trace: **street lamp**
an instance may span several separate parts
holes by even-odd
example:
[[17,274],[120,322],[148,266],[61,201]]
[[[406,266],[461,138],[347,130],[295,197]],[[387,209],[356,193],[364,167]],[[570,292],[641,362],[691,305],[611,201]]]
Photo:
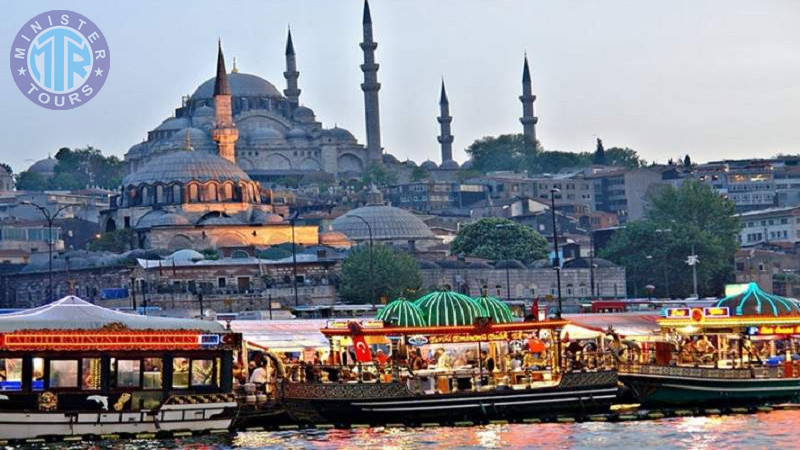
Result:
[[562,301],[561,280],[560,273],[561,267],[559,255],[557,225],[556,217],[555,196],[556,193],[560,193],[560,189],[556,188],[552,188],[550,191],[553,233],[554,249],[554,255],[553,266],[556,271],[557,285],[558,304],[557,317],[560,319],[562,315]]
[[[508,256],[508,248],[506,245],[504,248],[505,266],[506,276],[507,300],[509,301],[511,300],[510,285],[509,259]],[[500,224],[496,224],[494,228],[499,229],[509,228],[513,226],[513,224],[507,223],[502,223]]]
[[295,211],[290,217],[289,219],[291,227],[292,239],[292,249],[293,271],[293,290],[294,296],[295,306],[299,306],[299,302],[297,282],[297,267],[296,250],[295,227],[295,223],[299,215],[299,211]]
[[357,219],[361,221],[366,225],[368,230],[369,244],[369,262],[370,294],[370,303],[374,306],[375,301],[375,297],[373,271],[373,236],[371,227],[370,223],[366,219],[359,215],[355,214],[348,214],[348,217],[352,217]]
[[[671,298],[669,282],[668,269],[668,256],[667,249],[670,247],[665,246],[663,261],[664,281],[666,297],[667,299]],[[666,229],[657,229],[654,231],[658,234],[664,234],[673,232],[668,228]]]
[[32,206],[38,209],[45,218],[48,224],[48,254],[49,258],[48,265],[48,301],[52,301],[53,287],[52,275],[53,247],[54,244],[53,239],[53,223],[60,213],[69,207],[80,206],[76,204],[66,204],[57,209],[52,215],[46,207],[31,201],[23,201],[19,204]]

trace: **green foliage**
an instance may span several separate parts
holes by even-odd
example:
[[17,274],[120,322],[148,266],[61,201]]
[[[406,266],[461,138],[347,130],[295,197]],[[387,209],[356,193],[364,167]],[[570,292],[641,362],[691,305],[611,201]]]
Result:
[[413,167],[411,174],[411,180],[415,182],[424,180],[429,178],[430,174],[428,170],[422,167]]
[[473,223],[462,227],[451,245],[451,253],[456,254],[463,254],[492,260],[511,259],[517,259],[523,261],[530,261],[545,258],[547,254],[548,242],[542,235],[530,228],[506,219],[496,218],[485,218]]
[[598,149],[594,152],[568,152],[553,150],[545,150],[538,144],[531,146],[526,144],[521,134],[485,137],[476,141],[466,149],[473,162],[473,170],[482,173],[494,171],[516,171],[527,170],[530,174],[547,173],[556,173],[570,169],[578,169],[587,167],[596,162],[597,158],[602,159],[605,164],[629,167],[642,167],[646,162],[641,160],[635,151],[629,148],[614,147],[603,150],[601,158],[596,153],[602,146],[602,142],[598,143]]
[[0,167],[4,168],[9,174],[13,174],[13,171],[11,167],[6,163],[4,163],[0,162]]
[[606,159],[605,150],[601,139],[597,137],[596,143],[597,141],[595,152],[593,156],[593,163],[596,164],[602,165],[606,164]]
[[133,230],[129,229],[119,229],[114,231],[108,232],[101,234],[100,238],[89,243],[88,246],[88,250],[93,251],[106,251],[116,253],[122,253],[134,249],[135,238]]
[[693,247],[700,261],[697,267],[699,294],[703,296],[718,295],[723,292],[725,283],[732,281],[733,259],[738,246],[736,236],[740,229],[739,222],[734,216],[734,203],[719,195],[708,186],[694,181],[686,181],[678,189],[670,186],[652,193],[646,220],[632,223],[616,233],[600,256],[607,258],[625,267],[629,286],[629,294],[641,295],[646,284],[653,284],[656,288],[656,295],[663,296],[686,297],[692,294],[692,270],[685,262]]
[[[380,244],[373,244],[372,251],[372,276],[370,276],[370,247],[367,243],[352,249],[343,263],[341,276],[342,282],[340,293],[343,298],[349,302],[358,303],[377,303],[380,298],[384,297],[390,300],[402,295],[407,289],[416,290],[421,286],[422,280],[417,262],[414,258],[405,253],[395,251],[390,248]],[[375,294],[373,299],[371,292]]]
[[17,189],[24,190],[40,191],[49,190],[77,190],[89,187],[97,187],[105,189],[115,190],[120,186],[125,173],[124,162],[115,156],[104,157],[100,150],[88,145],[86,148],[72,150],[66,147],[59,149],[55,157],[58,161],[54,169],[54,175],[48,179],[36,173],[25,171],[19,173],[16,178]]
[[365,185],[374,184],[379,187],[393,185],[397,183],[397,178],[396,174],[386,169],[383,165],[371,164],[367,169],[363,179]]
[[209,260],[218,260],[220,257],[219,251],[217,249],[211,248],[205,248],[200,251],[200,252],[204,257],[204,259]]
[[18,190],[31,191],[43,191],[48,189],[48,180],[44,177],[37,173],[28,171],[23,171],[16,175],[15,183]]

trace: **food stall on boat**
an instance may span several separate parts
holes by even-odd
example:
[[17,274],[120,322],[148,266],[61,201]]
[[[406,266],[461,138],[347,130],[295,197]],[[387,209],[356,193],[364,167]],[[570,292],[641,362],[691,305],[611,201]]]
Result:
[[617,393],[616,372],[604,370],[564,371],[562,365],[559,332],[568,322],[561,320],[515,322],[509,308],[500,300],[486,296],[474,299],[451,291],[435,291],[415,301],[398,299],[388,304],[373,320],[331,321],[320,331],[330,339],[329,359],[319,366],[306,366],[306,377],[300,382],[285,382],[281,388],[281,399],[291,417],[298,422],[353,423],[414,423],[517,418],[568,413],[583,414],[607,411]]
[[142,316],[105,309],[73,296],[69,296],[44,306],[0,316],[0,439],[22,439],[51,435],[98,435],[112,433],[155,433],[160,431],[225,429],[231,426],[237,412],[237,403],[232,391],[233,353],[241,344],[239,335],[229,331],[217,322]]
[[662,331],[661,341],[644,353],[639,360],[619,366],[620,378],[643,404],[659,404],[674,405],[722,403],[726,404],[771,402],[795,399],[800,391],[800,312],[800,305],[796,300],[766,293],[754,283],[749,283],[709,307],[697,308],[667,308],[659,322]]

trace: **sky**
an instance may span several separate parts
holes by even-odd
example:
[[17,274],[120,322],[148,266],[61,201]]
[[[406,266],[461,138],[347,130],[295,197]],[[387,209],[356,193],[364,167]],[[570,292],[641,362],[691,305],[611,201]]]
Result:
[[[607,146],[631,147],[648,161],[662,162],[689,153],[694,161],[771,156],[780,153],[800,153],[800,26],[800,1],[685,0],[547,0],[371,0],[379,69],[382,138],[385,149],[401,159],[439,161],[437,114],[440,82],[444,76],[450,101],[455,159],[462,162],[467,159],[465,148],[480,137],[519,132],[522,57],[526,51],[531,64],[539,138],[545,148],[569,151],[593,150],[596,136]],[[5,3],[0,37],[8,52],[15,34],[33,16],[52,9],[69,9],[89,17],[104,33],[111,51],[111,68],[105,85],[93,100],[74,110],[52,111],[33,104],[15,87],[9,69],[0,70],[0,129],[3,137],[0,158],[17,172],[62,147],[94,146],[120,157],[178,107],[183,96],[214,75],[217,39],[221,37],[229,67],[235,56],[240,72],[257,74],[284,90],[284,50],[287,26],[291,26],[300,74],[301,103],[312,108],[323,125],[347,128],[365,143],[361,63],[361,0],[159,1],[46,1]]]

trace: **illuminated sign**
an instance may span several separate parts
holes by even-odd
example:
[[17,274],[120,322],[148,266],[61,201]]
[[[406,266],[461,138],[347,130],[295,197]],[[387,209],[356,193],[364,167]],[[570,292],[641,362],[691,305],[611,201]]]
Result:
[[383,328],[384,324],[385,323],[381,320],[371,319],[373,320],[364,320],[360,321],[362,328],[370,329],[379,328]]
[[751,283],[743,283],[739,284],[725,284],[725,297],[732,297],[741,294],[747,290],[750,284]]
[[688,308],[667,308],[664,315],[668,318],[677,319],[689,319],[691,316],[691,310]]
[[347,329],[349,321],[332,320],[328,320],[326,324],[326,328],[331,329]]
[[748,335],[757,335],[761,336],[768,335],[779,335],[800,334],[800,325],[764,325],[756,327],[748,327],[746,331]]
[[192,331],[146,332],[80,332],[54,331],[16,332],[3,335],[2,346],[5,350],[15,351],[48,350],[163,350],[190,350],[200,348],[202,335]]
[[730,317],[730,311],[728,307],[705,307],[703,310],[703,315],[707,318],[725,318]]
[[366,329],[370,329],[383,328],[385,323],[381,320],[373,319],[368,319],[366,320],[357,321],[351,320],[331,320],[327,321],[326,326],[327,329],[348,329],[351,322],[358,323],[362,328]]
[[199,335],[199,344],[203,346],[214,346],[220,344],[220,336],[216,334],[208,334],[204,335]]
[[524,334],[519,331],[508,332],[506,331],[500,331],[496,332],[475,334],[455,334],[433,335],[428,337],[430,345],[440,344],[461,343],[472,343],[492,341],[505,341],[517,339],[523,339]]
[[413,346],[421,346],[427,344],[429,341],[427,337],[423,335],[413,335],[415,336],[410,336],[407,340],[408,344],[412,345]]

